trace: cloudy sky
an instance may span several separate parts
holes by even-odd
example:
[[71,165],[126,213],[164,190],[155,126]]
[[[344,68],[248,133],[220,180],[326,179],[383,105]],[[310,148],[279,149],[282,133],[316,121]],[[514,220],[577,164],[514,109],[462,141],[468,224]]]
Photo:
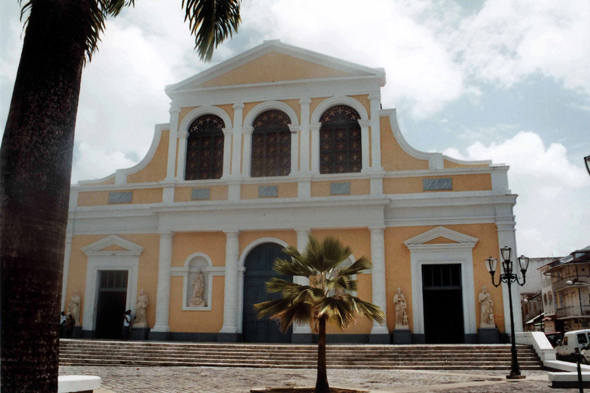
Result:
[[[388,82],[382,91],[383,108],[397,107],[402,132],[413,147],[427,151],[440,151],[457,158],[486,159],[511,165],[509,175],[511,190],[519,195],[516,210],[518,251],[532,257],[564,255],[590,244],[590,177],[583,167],[583,156],[590,154],[590,2],[586,0],[359,0],[243,0],[242,24],[236,37],[218,48],[210,65],[199,61],[178,0],[136,0],[136,7],[109,21],[97,55],[84,71],[77,124],[72,182],[102,177],[138,162],[148,150],[156,123],[169,122],[169,101],[163,87],[182,80],[268,40],[273,39],[371,67],[385,67]],[[0,123],[5,123],[22,45],[22,27],[17,0],[0,1]]]

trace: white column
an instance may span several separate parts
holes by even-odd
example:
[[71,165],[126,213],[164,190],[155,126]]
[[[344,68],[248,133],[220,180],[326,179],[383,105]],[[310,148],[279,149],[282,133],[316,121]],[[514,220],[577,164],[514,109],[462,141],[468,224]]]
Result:
[[291,169],[290,174],[294,176],[298,174],[299,170],[298,167],[299,167],[298,163],[299,155],[299,135],[298,135],[300,127],[295,125],[289,124],[289,128],[291,132]]
[[244,103],[237,103],[233,105],[234,113],[233,143],[232,161],[231,168],[231,174],[234,178],[240,176],[241,163],[242,151],[242,131],[243,113]]
[[69,274],[69,269],[71,252],[72,244],[72,235],[67,235],[66,239],[64,255],[63,275],[62,282],[62,289],[61,310],[64,311],[65,309],[65,305],[67,289],[67,285]]
[[370,160],[369,137],[369,132],[370,120],[359,120],[358,122],[361,127],[361,133],[362,155],[362,172],[367,172],[370,167]]
[[188,131],[180,131],[177,133],[178,141],[178,161],[177,159],[178,165],[176,178],[178,182],[184,180],[185,175],[186,153],[187,147],[187,143]]
[[[500,249],[507,246],[511,248],[511,259],[513,262],[513,272],[521,275],[518,267],[516,242],[515,235],[515,225],[514,217],[512,213],[512,206],[503,206],[499,209],[497,206],[498,216],[496,221],[498,236],[498,241]],[[516,333],[523,331],[523,325],[520,298],[520,287],[517,283],[513,283],[511,287],[514,322],[514,329]],[[503,303],[505,327],[505,333],[510,334],[511,331],[508,288],[506,284],[502,284]],[[500,259],[498,262],[498,268],[496,274],[496,280],[501,271],[501,254],[499,250]],[[485,263],[482,261],[476,261],[476,263]],[[529,274],[535,274],[530,271]]]
[[252,138],[252,133],[254,128],[250,126],[242,128],[243,140],[244,140],[243,147],[243,165],[242,176],[248,179],[251,175],[251,160]]
[[174,234],[170,232],[160,233],[160,248],[159,255],[158,278],[156,309],[156,318],[155,325],[152,331],[157,332],[169,332],[169,314],[170,292],[170,272],[172,257],[173,238]]
[[[386,289],[385,266],[384,237],[384,228],[369,228],[371,235],[371,259],[373,264],[372,269],[372,303],[380,307],[383,312],[386,313]],[[382,325],[374,321],[371,334],[389,334],[389,333],[386,323]]]
[[300,100],[299,99],[301,115],[300,136],[300,150],[299,154],[300,166],[300,171],[305,173],[310,171],[309,149],[310,149],[309,141],[310,123],[310,109],[311,99],[307,98],[304,98]]
[[[310,228],[305,228],[303,229],[296,229],[297,235],[297,247],[299,251],[303,253],[309,241]],[[294,334],[311,334],[311,328],[309,324],[294,324],[293,331]],[[299,276],[294,276],[293,281],[294,283],[302,285],[309,285],[309,279],[305,277]]]
[[370,106],[370,116],[371,138],[371,148],[372,158],[371,169],[380,171],[382,170],[381,159],[381,153],[380,122],[380,118],[379,116],[381,104],[379,94],[369,94]]
[[320,172],[319,158],[320,150],[320,133],[321,123],[316,123],[314,124],[310,124],[310,129],[312,138],[311,139],[311,170],[313,174],[319,174]]
[[179,120],[180,108],[178,107],[172,106],[170,110],[170,122],[169,141],[167,163],[167,171],[166,180],[173,180],[175,177],[176,157],[177,153],[177,133],[179,124]]
[[233,130],[228,128],[224,128],[222,129],[224,136],[224,144],[223,167],[223,172],[222,177],[223,179],[227,178],[230,174],[230,170],[232,157],[231,150],[232,152],[232,140]]
[[239,231],[225,231],[227,239],[226,244],[225,277],[223,326],[219,333],[229,333],[234,334],[238,333],[238,328],[237,324],[238,318],[238,289],[239,285],[238,281],[239,257]]

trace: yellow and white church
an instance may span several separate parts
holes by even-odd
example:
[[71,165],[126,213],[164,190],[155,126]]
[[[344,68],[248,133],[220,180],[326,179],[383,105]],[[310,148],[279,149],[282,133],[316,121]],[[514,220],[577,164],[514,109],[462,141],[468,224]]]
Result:
[[[386,314],[386,324],[380,325],[361,318],[347,330],[329,329],[328,342],[389,343],[396,328],[394,297],[399,289],[404,296],[408,336],[401,341],[416,343],[479,343],[482,312],[479,294],[486,285],[493,301],[494,323],[500,334],[509,332],[509,306],[507,289],[493,287],[483,261],[491,256],[499,259],[499,248],[509,246],[516,253],[514,206],[517,198],[508,187],[507,166],[484,161],[468,162],[414,149],[404,139],[397,124],[395,109],[382,109],[380,90],[386,83],[384,70],[358,65],[276,41],[269,41],[166,89],[171,102],[169,123],[156,125],[153,142],[145,158],[132,168],[122,169],[103,179],[81,182],[72,186],[65,257],[62,307],[66,309],[72,298],[79,298],[80,337],[114,338],[120,336],[123,311],[143,307],[150,339],[167,340],[238,342],[313,342],[313,326],[296,325],[286,334],[281,334],[273,321],[256,319],[252,305],[268,298],[264,283],[273,275],[272,262],[288,244],[304,250],[310,234],[316,237],[334,236],[353,249],[353,259],[365,255],[373,261],[372,269],[358,275],[358,296],[381,307]],[[522,330],[520,307],[515,307],[516,332]],[[514,304],[520,304],[518,290],[513,290]]]

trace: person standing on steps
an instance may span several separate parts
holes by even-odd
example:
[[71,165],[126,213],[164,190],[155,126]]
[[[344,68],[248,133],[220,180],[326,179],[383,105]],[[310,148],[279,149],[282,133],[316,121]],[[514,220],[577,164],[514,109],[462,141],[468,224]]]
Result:
[[131,315],[131,310],[127,310],[124,314],[123,328],[122,333],[122,339],[124,340],[128,340],[130,335]]

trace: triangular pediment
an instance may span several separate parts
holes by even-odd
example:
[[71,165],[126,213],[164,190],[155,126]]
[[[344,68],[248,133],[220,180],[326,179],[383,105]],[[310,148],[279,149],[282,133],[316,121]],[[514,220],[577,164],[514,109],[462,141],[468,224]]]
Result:
[[115,235],[111,235],[81,249],[87,255],[140,255],[143,250],[143,247]]
[[432,247],[443,245],[457,246],[464,245],[473,247],[478,241],[478,239],[450,229],[440,226],[405,241],[404,244],[409,248],[422,246],[423,247],[434,246]]
[[274,39],[274,41],[266,41],[261,45],[183,81],[166,87],[166,92],[170,95],[182,91],[232,86],[249,85],[338,78],[368,77],[372,76],[382,79],[385,84],[385,72],[381,69],[376,69],[352,63],[286,44]]

